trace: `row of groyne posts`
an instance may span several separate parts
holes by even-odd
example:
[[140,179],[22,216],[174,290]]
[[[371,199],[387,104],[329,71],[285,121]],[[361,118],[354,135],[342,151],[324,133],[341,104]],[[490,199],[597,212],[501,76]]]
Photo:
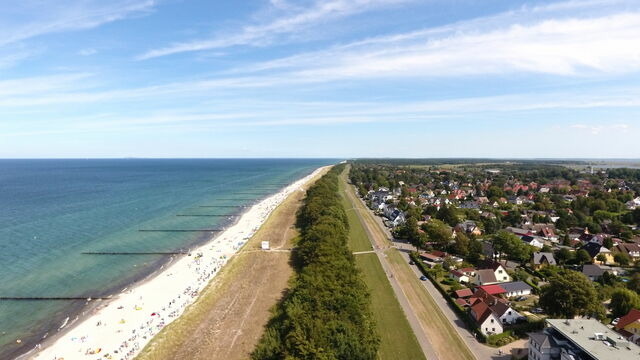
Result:
[[[27,296],[0,296],[0,301],[75,301],[108,300],[113,296],[108,296]],[[192,252],[188,249],[181,249],[172,251],[151,251],[139,252],[117,251],[95,251],[81,252],[84,255],[132,256],[141,255],[162,255],[167,256],[188,255]],[[138,232],[193,232],[212,233],[224,231],[224,229],[139,229]],[[265,191],[272,190],[289,185],[288,183],[278,183],[276,184],[266,184],[261,187],[256,187],[264,191],[258,192],[259,191],[250,192],[246,191],[242,192],[235,192],[234,195],[264,195]],[[236,217],[241,216],[234,214],[177,214],[178,217]],[[199,208],[240,208],[247,207],[250,205],[200,205]],[[254,198],[240,197],[235,197],[231,198],[219,198],[216,200],[255,200]]]

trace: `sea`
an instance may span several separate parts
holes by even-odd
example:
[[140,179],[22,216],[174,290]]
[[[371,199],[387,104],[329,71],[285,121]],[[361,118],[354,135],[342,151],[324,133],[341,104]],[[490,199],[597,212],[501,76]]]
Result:
[[[196,230],[221,230],[229,226],[251,205],[310,173],[318,167],[338,162],[330,159],[65,159],[47,160],[0,160],[0,359],[12,359],[28,351],[48,337],[69,326],[102,297],[116,294],[138,281],[155,273],[174,256],[168,253],[184,252],[210,239],[216,233]],[[74,300],[56,298],[80,298]]]

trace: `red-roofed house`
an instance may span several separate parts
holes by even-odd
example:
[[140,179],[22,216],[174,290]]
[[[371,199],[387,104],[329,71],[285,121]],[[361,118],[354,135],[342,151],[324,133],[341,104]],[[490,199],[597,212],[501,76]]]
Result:
[[640,310],[635,309],[631,309],[628,314],[622,317],[615,326],[616,330],[631,342],[638,344],[640,344]]
[[472,296],[473,294],[471,290],[471,289],[466,288],[464,289],[458,290],[454,292],[456,297],[459,298],[467,298]]
[[481,331],[484,335],[499,334],[503,332],[503,328],[502,324],[500,320],[489,307],[489,306],[481,300],[471,307],[470,314],[477,324]]
[[499,285],[495,284],[493,285],[486,285],[480,286],[477,288],[484,290],[487,294],[494,295],[498,295],[506,293],[506,290]]

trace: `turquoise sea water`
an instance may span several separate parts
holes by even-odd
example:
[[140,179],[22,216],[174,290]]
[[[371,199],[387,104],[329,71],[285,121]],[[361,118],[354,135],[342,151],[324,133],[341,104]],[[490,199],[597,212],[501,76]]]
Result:
[[[181,215],[238,215],[248,206],[311,172],[317,167],[335,162],[331,160],[305,159],[196,159],[164,160],[123,159],[119,160],[0,160],[0,297],[76,297],[103,296],[118,292],[131,283],[151,273],[167,259],[167,255],[86,255],[81,252],[169,252],[187,248],[209,238],[211,234],[196,232],[141,232],[140,229],[218,229],[229,225],[236,218],[225,216],[176,216]],[[28,350],[41,341],[43,336],[55,333],[69,315],[72,321],[85,306],[85,301],[46,301],[0,300],[0,359],[8,359]]]

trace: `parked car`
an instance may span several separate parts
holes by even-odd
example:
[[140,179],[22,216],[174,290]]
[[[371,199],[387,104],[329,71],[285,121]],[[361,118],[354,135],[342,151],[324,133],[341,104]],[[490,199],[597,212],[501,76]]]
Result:
[[410,260],[409,263],[410,265],[414,265],[415,264],[413,260]]
[[425,281],[427,280],[427,277],[424,275],[423,274],[420,278],[420,280]]
[[617,325],[620,319],[621,318],[615,318],[611,323],[611,325],[615,325],[613,326]]

